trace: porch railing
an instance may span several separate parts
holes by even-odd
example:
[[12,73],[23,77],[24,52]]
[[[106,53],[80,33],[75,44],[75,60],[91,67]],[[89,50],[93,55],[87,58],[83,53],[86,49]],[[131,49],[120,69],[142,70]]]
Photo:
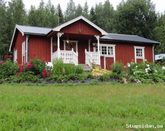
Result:
[[92,64],[95,64],[100,65],[100,63],[98,62],[100,62],[99,59],[100,59],[99,56],[98,52],[88,52],[86,49],[85,52],[85,63],[89,65],[91,68]]
[[59,50],[61,51],[57,51],[53,53],[53,60],[60,58],[62,59],[64,63],[71,63],[77,65],[78,65],[78,54],[74,52],[74,50],[69,51],[65,50]]

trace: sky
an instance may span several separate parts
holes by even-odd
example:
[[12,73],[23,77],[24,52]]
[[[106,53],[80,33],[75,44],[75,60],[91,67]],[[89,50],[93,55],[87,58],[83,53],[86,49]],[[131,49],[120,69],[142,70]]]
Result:
[[[104,3],[105,0],[74,0],[75,4],[78,5],[76,4],[81,4],[83,6],[86,1],[87,1],[89,7],[92,8],[90,7],[94,6],[99,3],[102,2]],[[165,11],[165,7],[164,0],[151,0],[155,5],[156,11],[162,13]],[[23,0],[23,1],[25,5],[25,7],[27,10],[31,8],[30,7],[31,5],[35,5],[37,8],[41,0]],[[51,1],[56,7],[58,4],[59,3],[60,4],[63,11],[65,11],[67,4],[70,1],[68,0],[51,0]],[[112,4],[115,9],[116,9],[116,6],[123,0],[109,0],[111,4]],[[44,0],[44,1],[46,4],[48,0]]]

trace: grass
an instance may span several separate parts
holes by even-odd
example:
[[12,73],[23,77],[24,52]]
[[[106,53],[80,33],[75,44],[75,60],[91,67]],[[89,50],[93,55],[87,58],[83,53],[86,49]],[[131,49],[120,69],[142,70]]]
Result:
[[126,129],[126,124],[144,124],[163,125],[165,122],[164,115],[165,117],[165,85],[161,84],[151,85],[144,84],[140,85],[136,84],[127,84],[99,83],[101,84],[86,85],[88,84],[70,85],[42,85],[20,84],[8,84],[0,85],[0,130],[26,130],[43,131],[66,130],[83,130],[81,131],[95,130]]

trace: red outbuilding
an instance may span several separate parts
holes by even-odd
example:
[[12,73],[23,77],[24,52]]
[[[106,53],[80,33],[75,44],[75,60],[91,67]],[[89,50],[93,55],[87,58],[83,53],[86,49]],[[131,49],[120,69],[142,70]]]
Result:
[[135,35],[128,35],[122,34],[108,33],[84,17],[80,16],[63,24],[52,29],[52,28],[35,27],[31,26],[16,25],[11,42],[9,50],[13,52],[13,60],[19,64],[24,64],[35,58],[38,58],[46,62],[52,62],[56,59],[61,58],[64,63],[83,64],[91,66],[92,64],[96,64],[101,66],[102,68],[111,69],[112,64],[116,62],[121,62],[125,65],[131,62],[141,62],[145,60],[149,62],[154,62],[154,48],[155,44],[159,44],[159,42],[148,39]]

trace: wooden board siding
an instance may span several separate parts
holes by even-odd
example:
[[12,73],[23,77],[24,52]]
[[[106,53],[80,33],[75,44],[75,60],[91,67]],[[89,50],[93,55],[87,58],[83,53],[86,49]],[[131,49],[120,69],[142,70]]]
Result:
[[154,62],[153,59],[153,54],[152,50],[153,52],[152,47],[154,46],[145,46],[145,50],[144,48],[145,52],[145,59],[149,62],[151,63]]
[[50,39],[45,37],[30,36],[29,39],[29,61],[35,58],[38,58],[46,62],[50,62],[51,61],[50,58],[51,60],[50,55]]
[[13,44],[14,48],[14,50],[17,50],[17,62],[18,64],[22,64],[22,44],[25,40],[25,36],[21,36],[23,35],[18,31],[17,30],[14,42],[16,44]]
[[135,61],[134,52],[134,45],[132,44],[128,44],[122,43],[124,44],[116,44],[116,48],[115,46],[116,50],[116,62],[120,62],[124,64],[125,65],[127,65],[127,63],[134,62]]
[[81,64],[85,64],[85,49],[88,49],[88,40],[82,40],[78,41],[78,63]]
[[93,27],[85,22],[81,20],[78,21],[68,26],[63,28],[61,31],[65,33],[74,34],[89,35],[101,35],[101,33]]

